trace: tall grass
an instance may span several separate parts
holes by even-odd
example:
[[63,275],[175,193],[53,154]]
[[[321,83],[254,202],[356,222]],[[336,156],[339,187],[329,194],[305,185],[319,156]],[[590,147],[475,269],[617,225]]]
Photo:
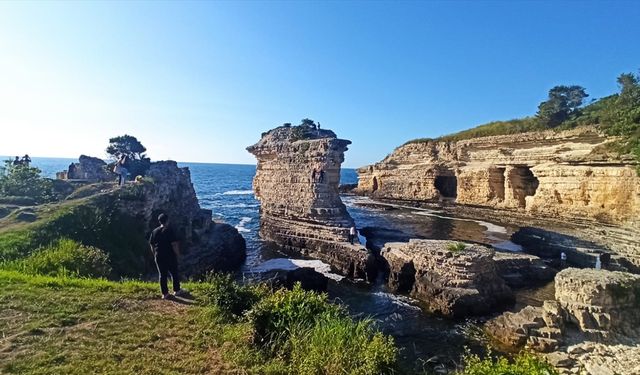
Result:
[[85,246],[73,240],[64,238],[56,241],[48,246],[41,248],[25,258],[12,261],[8,261],[0,264],[1,268],[18,270],[26,274],[35,275],[62,276],[71,277],[108,277],[111,273],[111,269],[108,255],[103,251],[97,248],[89,246]]

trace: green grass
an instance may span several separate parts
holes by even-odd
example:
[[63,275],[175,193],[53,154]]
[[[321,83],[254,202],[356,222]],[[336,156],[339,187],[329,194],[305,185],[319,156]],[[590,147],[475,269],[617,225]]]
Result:
[[466,244],[459,242],[452,242],[454,243],[450,243],[447,245],[447,249],[452,252],[458,252],[462,251],[466,249]]
[[156,283],[130,282],[117,283],[99,279],[80,279],[23,275],[12,271],[0,271],[0,337],[0,374],[85,374],[94,373],[149,374],[167,373],[196,374],[224,368],[215,351],[201,345],[197,329],[197,313],[202,308],[168,303],[157,299]]
[[467,354],[464,359],[464,369],[457,373],[461,375],[559,375],[559,373],[553,366],[536,356],[526,352],[518,353],[512,360],[502,357],[493,359],[490,355],[483,359],[475,355]]

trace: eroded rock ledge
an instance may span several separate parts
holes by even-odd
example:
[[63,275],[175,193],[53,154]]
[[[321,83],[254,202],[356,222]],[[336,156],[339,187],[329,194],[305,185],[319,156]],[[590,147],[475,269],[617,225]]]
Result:
[[542,307],[528,306],[516,313],[508,312],[488,322],[486,326],[488,333],[501,343],[513,349],[527,347],[540,352],[549,353],[548,358],[565,372],[577,373],[582,366],[588,374],[636,374],[640,372],[640,348],[637,344],[640,338],[640,276],[628,273],[589,269],[577,269],[571,268],[562,271],[555,276],[555,300],[545,301]]
[[256,197],[261,203],[261,226],[260,233],[263,239],[275,242],[285,250],[303,255],[307,255],[326,261],[342,274],[353,278],[372,278],[375,271],[372,257],[362,245],[350,245],[348,241],[349,229],[354,223],[341,200],[338,191],[341,164],[350,141],[337,138],[333,131],[303,126],[281,126],[263,134],[259,142],[247,148],[258,160],[256,173],[253,184]]
[[[168,214],[174,229],[180,237],[182,258],[180,262],[181,271],[186,276],[199,277],[212,270],[230,271],[242,264],[246,256],[246,247],[244,239],[232,225],[212,222],[212,211],[200,208],[191,180],[189,168],[179,168],[175,161],[160,161],[152,163],[144,181],[139,183],[130,182],[123,188],[111,188],[96,196],[105,194],[114,198],[113,202],[122,213],[135,218],[137,223],[141,223],[141,228],[145,228],[147,236],[158,225],[157,218],[160,213]],[[149,252],[148,248],[140,249],[141,253],[148,256]]]
[[511,290],[497,273],[493,250],[479,245],[466,244],[464,249],[453,249],[454,242],[438,240],[419,240],[413,239],[406,243],[387,243],[380,254],[388,262],[389,272],[388,284],[392,291],[398,293],[407,293],[423,302],[429,311],[452,317],[461,317],[486,314],[512,302],[514,297]]

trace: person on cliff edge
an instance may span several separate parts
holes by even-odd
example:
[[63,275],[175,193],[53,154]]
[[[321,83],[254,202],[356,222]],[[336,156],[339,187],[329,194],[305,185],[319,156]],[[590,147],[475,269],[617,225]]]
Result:
[[158,220],[160,224],[152,233],[149,242],[158,269],[160,286],[163,299],[171,299],[167,284],[169,274],[171,274],[173,285],[174,296],[181,296],[186,295],[186,291],[181,289],[180,284],[178,268],[179,242],[175,233],[169,224],[169,218],[165,213],[159,215]]

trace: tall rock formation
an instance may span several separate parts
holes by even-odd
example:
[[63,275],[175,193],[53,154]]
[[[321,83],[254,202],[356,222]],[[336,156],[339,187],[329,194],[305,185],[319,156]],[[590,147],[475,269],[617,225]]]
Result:
[[263,134],[259,142],[246,149],[258,159],[257,169],[253,184],[256,197],[261,203],[260,215],[261,227],[260,233],[263,239],[275,242],[287,251],[310,256],[326,261],[343,274],[352,277],[365,278],[373,268],[369,266],[371,260],[365,248],[359,245],[350,245],[348,241],[349,229],[355,224],[339,197],[340,167],[350,141],[337,138],[334,132],[307,125],[299,126],[281,126]]
[[485,137],[452,142],[432,141],[409,143],[399,147],[381,162],[359,169],[358,192],[372,197],[430,202],[454,202],[460,205],[488,208],[532,216],[559,219],[573,223],[598,222],[628,229],[632,232],[612,233],[620,243],[614,250],[631,258],[632,263],[640,267],[640,247],[635,239],[640,233],[640,178],[636,173],[634,159],[607,152],[607,144],[615,139],[601,134],[595,127],[582,127],[571,130],[559,132],[553,130],[509,135]]

